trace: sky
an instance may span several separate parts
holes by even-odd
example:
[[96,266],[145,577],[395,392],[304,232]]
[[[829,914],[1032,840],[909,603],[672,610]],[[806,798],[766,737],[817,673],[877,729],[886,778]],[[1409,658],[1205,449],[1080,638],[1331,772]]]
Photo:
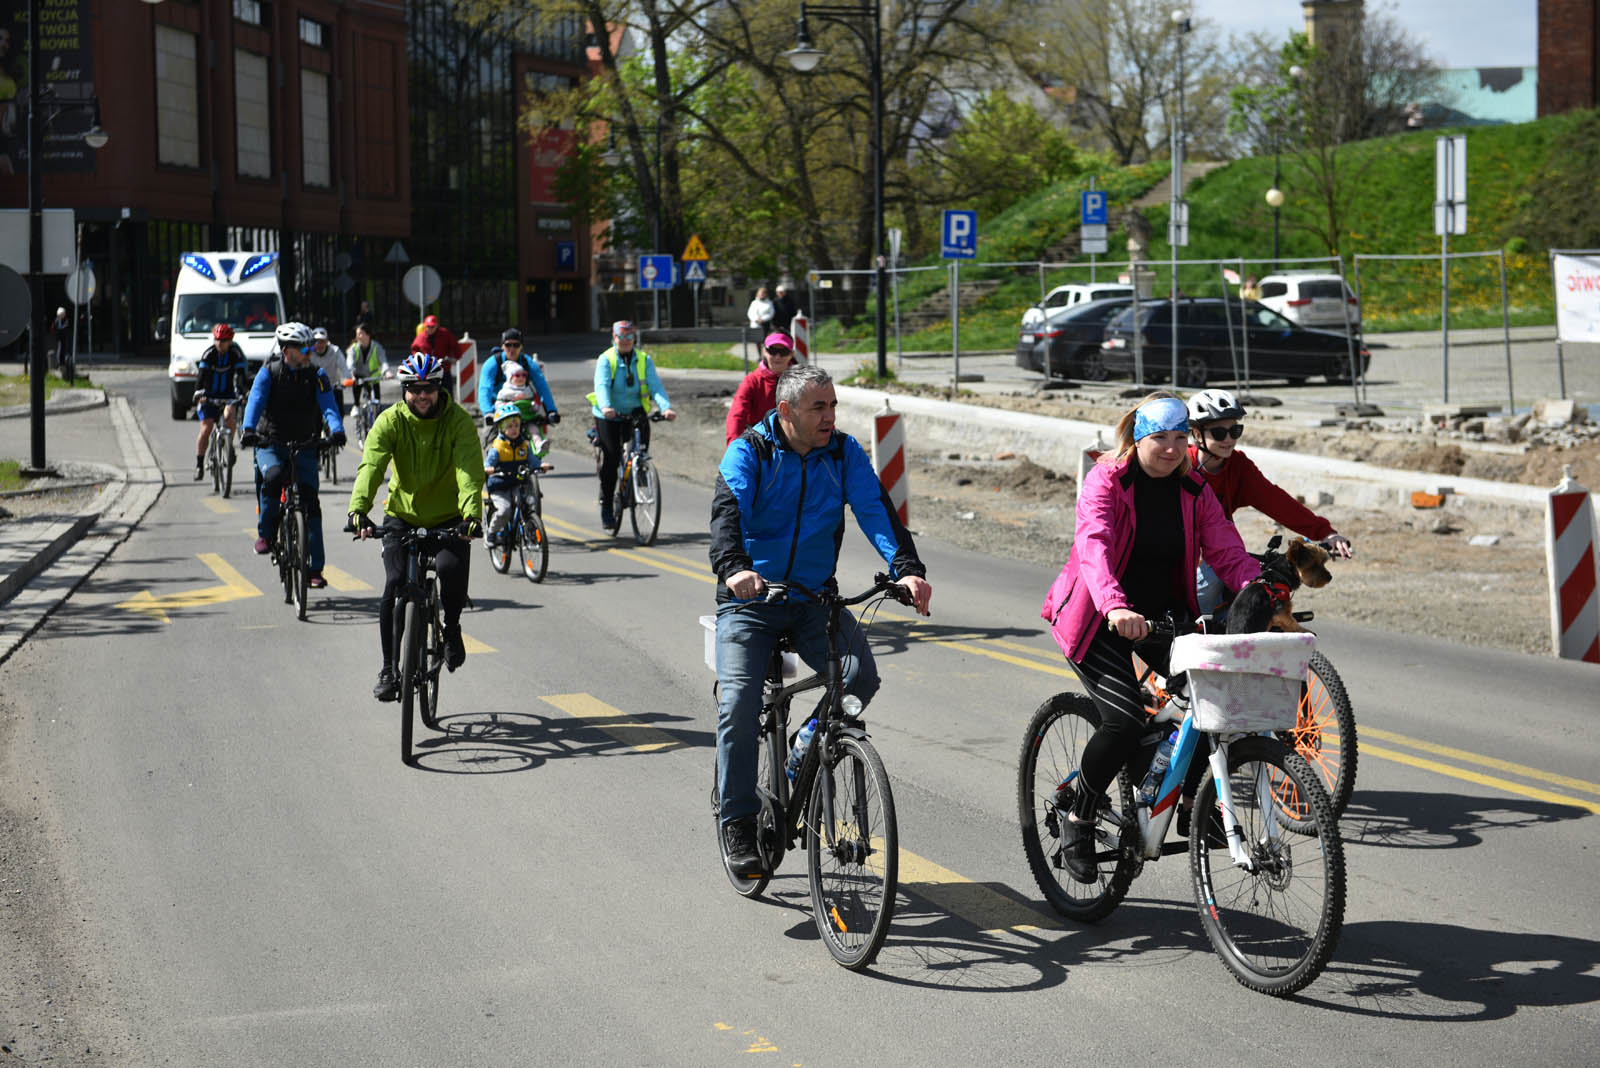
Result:
[[[1404,0],[1391,4],[1369,0],[1368,11],[1387,7],[1405,30],[1422,43],[1429,54],[1444,68],[1487,66],[1535,66],[1537,62],[1537,0]],[[1195,13],[1218,27],[1224,40],[1230,35],[1266,30],[1275,35],[1305,28],[1300,0],[1261,0],[1243,5],[1234,0],[1176,0],[1174,8],[1186,5]]]

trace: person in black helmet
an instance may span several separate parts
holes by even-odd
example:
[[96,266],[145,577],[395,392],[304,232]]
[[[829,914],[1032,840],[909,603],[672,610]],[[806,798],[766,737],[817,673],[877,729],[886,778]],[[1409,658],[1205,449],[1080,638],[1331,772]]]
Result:
[[493,349],[481,368],[476,399],[479,412],[486,425],[492,424],[497,394],[506,383],[508,366],[518,364],[527,369],[530,384],[537,394],[544,411],[545,421],[552,425],[560,423],[560,418],[554,398],[542,369],[534,355],[524,352],[521,330],[511,327],[503,331],[501,344]]

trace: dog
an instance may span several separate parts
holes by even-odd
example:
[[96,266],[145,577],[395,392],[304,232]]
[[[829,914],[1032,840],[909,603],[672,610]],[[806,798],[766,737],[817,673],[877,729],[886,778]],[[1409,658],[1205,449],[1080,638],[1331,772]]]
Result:
[[1275,552],[1275,542],[1262,557],[1262,574],[1237,594],[1229,607],[1226,628],[1228,634],[1256,633],[1266,631],[1301,632],[1305,629],[1295,617],[1292,608],[1292,593],[1303,585],[1313,588],[1325,586],[1333,577],[1326,566],[1331,555],[1324,547],[1301,539],[1291,541],[1285,553]]

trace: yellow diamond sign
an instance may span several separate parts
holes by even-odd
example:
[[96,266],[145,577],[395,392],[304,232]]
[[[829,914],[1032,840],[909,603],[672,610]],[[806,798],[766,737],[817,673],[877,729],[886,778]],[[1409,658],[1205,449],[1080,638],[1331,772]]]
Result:
[[697,234],[692,234],[680,259],[684,261],[705,261],[710,259],[709,254],[701,240]]

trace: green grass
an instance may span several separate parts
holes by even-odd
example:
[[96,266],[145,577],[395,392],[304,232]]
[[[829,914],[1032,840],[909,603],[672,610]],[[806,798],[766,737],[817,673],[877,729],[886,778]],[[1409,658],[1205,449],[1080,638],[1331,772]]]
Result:
[[4,491],[22,488],[28,482],[20,474],[20,461],[0,460],[0,491]]
[[[746,366],[731,344],[681,343],[650,345],[646,350],[658,368],[671,369],[706,369],[744,371]],[[750,370],[754,368],[760,357],[756,347],[752,345],[750,355]]]
[[[0,407],[31,403],[29,379],[23,375],[0,375]],[[75,388],[89,388],[90,384],[86,375],[79,373],[73,386],[69,386],[64,380],[54,373],[49,373],[45,379],[45,390],[47,398],[58,389]]]

